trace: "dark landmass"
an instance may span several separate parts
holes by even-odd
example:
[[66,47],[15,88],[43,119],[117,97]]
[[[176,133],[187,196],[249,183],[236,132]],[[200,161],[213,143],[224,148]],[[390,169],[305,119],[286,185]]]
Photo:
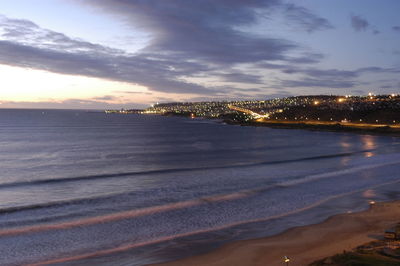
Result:
[[197,117],[201,117],[209,119],[220,119],[229,124],[247,126],[262,126],[274,128],[299,129],[321,131],[349,132],[361,134],[376,134],[383,135],[400,136],[400,97],[391,95],[372,96],[362,97],[330,96],[319,95],[321,96],[302,96],[263,101],[221,102],[187,103],[180,103],[161,104],[154,109],[161,114],[169,116]]
[[396,266],[400,265],[400,241],[384,240],[377,240],[360,246],[350,252],[344,252],[315,262],[310,264],[310,266],[345,266],[350,265],[377,266]]
[[110,114],[139,114],[143,113],[144,110],[140,109],[108,109],[110,110],[105,110],[105,113]]
[[247,126],[268,127],[272,128],[293,129],[299,129],[317,131],[347,132],[362,134],[391,135],[396,137],[400,136],[400,129],[387,126],[378,126],[370,127],[366,126],[360,127],[349,125],[344,125],[340,123],[330,124],[325,124],[298,122],[263,122],[245,121],[241,121],[226,119],[222,120],[227,124],[236,125]]

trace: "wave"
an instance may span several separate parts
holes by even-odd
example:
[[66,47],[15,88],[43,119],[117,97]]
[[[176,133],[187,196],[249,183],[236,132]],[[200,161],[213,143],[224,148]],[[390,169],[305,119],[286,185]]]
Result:
[[300,184],[304,183],[308,183],[312,181],[316,181],[321,179],[353,173],[365,170],[377,168],[387,166],[394,165],[398,165],[399,161],[397,160],[395,161],[383,163],[373,164],[358,166],[346,169],[331,172],[306,176],[305,178],[295,180],[291,180],[280,183],[279,186],[291,186]]
[[184,168],[164,169],[144,171],[130,172],[115,173],[92,175],[72,177],[68,177],[47,179],[41,179],[24,181],[5,183],[0,184],[0,189],[15,187],[39,185],[58,184],[56,183],[74,182],[104,179],[113,178],[132,177],[144,175],[151,175],[166,174],[182,172],[187,172],[208,170],[223,169],[227,169],[244,168],[257,166],[270,165],[274,165],[306,161],[328,159],[340,157],[345,157],[372,151],[373,150],[363,150],[359,151],[315,156],[283,160],[272,161],[268,161],[253,163],[229,165],[216,166],[202,167]]
[[[191,199],[190,201],[195,201],[199,203],[204,202],[214,202],[216,199],[231,200],[237,199],[238,195],[241,197],[255,195],[255,194],[264,193],[273,189],[294,186],[316,181],[327,178],[349,174],[365,170],[387,166],[392,165],[396,165],[399,163],[399,159],[389,161],[386,157],[386,161],[373,164],[359,166],[355,166],[351,168],[319,174],[309,175],[302,175],[294,176],[287,180],[272,183],[265,186],[259,186],[253,189],[252,188],[226,194],[219,194]],[[73,205],[98,205],[104,202],[112,201],[113,202],[118,201],[118,198],[124,198],[136,195],[136,192],[125,192],[123,193],[119,193],[100,195],[93,197],[87,197],[64,200],[50,202],[4,208],[0,208],[0,214],[9,214],[22,211],[38,210],[41,209],[63,207]],[[12,221],[11,224],[20,224],[20,221]],[[173,204],[178,204],[180,202],[172,203]],[[72,213],[70,217],[74,217]]]
[[81,219],[51,224],[34,225],[16,228],[0,229],[0,237],[24,234],[36,233],[45,231],[56,230],[63,230],[78,227],[112,222],[120,220],[129,219],[164,212],[196,206],[204,204],[211,203],[234,200],[246,197],[252,192],[245,191],[240,192],[236,192],[228,194],[214,195],[190,200],[171,203],[167,204],[125,211],[118,212],[99,216],[89,217]]
[[[180,233],[173,235],[165,236],[150,240],[136,243],[127,243],[116,247],[74,255],[66,257],[50,259],[39,262],[26,264],[30,266],[49,265],[61,263],[65,263],[110,255],[126,251],[145,246],[156,244],[194,235],[222,230],[246,224],[270,221],[296,214],[312,209],[330,201],[364,191],[363,189],[353,191],[335,195],[313,203],[305,207],[268,217],[259,218],[243,221],[234,222],[210,228],[200,229],[188,232]],[[373,188],[399,183],[400,181],[396,180],[374,186]]]
[[[390,165],[397,165],[398,161],[362,166],[321,174],[301,176],[295,177],[289,180],[272,184],[254,189],[247,189],[226,194],[219,194],[200,197],[183,201],[179,201],[167,204],[140,208],[131,210],[123,211],[92,217],[87,217],[82,219],[50,224],[28,226],[16,228],[0,230],[0,236],[4,236],[39,232],[43,231],[67,229],[79,226],[84,226],[110,222],[119,220],[128,219],[165,212],[212,203],[242,199],[266,192],[274,189],[298,185],[336,176],[348,174],[370,169],[382,167]],[[0,213],[6,213],[43,208],[58,207],[65,205],[88,203],[100,200],[106,200],[115,197],[127,195],[129,193],[122,193],[103,197],[91,198],[75,199],[71,201],[62,201],[50,203],[40,204],[18,207],[13,207],[0,210]]]

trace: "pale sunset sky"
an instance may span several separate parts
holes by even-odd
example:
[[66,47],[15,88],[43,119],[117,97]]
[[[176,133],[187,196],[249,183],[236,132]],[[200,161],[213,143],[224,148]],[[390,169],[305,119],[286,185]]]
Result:
[[361,95],[369,93],[386,94],[400,92],[400,0],[337,0],[333,1],[313,0],[0,0],[0,108],[65,108],[94,109],[117,108],[142,108],[156,102],[249,99],[264,99],[297,95],[324,94],[342,94]]

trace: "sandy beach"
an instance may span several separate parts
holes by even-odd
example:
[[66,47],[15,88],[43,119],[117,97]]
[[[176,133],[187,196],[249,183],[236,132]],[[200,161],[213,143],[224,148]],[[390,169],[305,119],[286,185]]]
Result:
[[343,214],[333,216],[321,223],[317,224],[293,228],[275,236],[258,239],[240,241],[228,244],[210,253],[158,265],[178,266],[203,265],[223,266],[242,265],[285,265],[282,258],[287,255],[291,260],[289,265],[307,265],[315,261],[344,251],[348,251],[360,245],[377,239],[383,237],[384,230],[394,226],[398,222],[400,222],[400,201],[385,203],[378,203],[371,205],[369,209],[363,212]]

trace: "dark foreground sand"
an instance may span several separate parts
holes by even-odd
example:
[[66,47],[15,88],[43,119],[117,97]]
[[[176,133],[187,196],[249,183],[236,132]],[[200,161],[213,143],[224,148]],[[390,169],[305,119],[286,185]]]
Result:
[[228,266],[239,265],[264,265],[262,266],[284,265],[283,260],[283,256],[288,256],[291,260],[289,265],[306,265],[319,259],[340,253],[344,250],[348,251],[360,245],[382,237],[385,229],[392,227],[398,222],[400,222],[400,201],[386,203],[378,203],[370,206],[369,210],[357,213],[336,215],[319,224],[305,226],[290,229],[278,235],[260,239],[240,241],[228,244],[212,252],[207,254],[158,265],[180,266],[201,265],[213,266],[216,265],[224,265]]

